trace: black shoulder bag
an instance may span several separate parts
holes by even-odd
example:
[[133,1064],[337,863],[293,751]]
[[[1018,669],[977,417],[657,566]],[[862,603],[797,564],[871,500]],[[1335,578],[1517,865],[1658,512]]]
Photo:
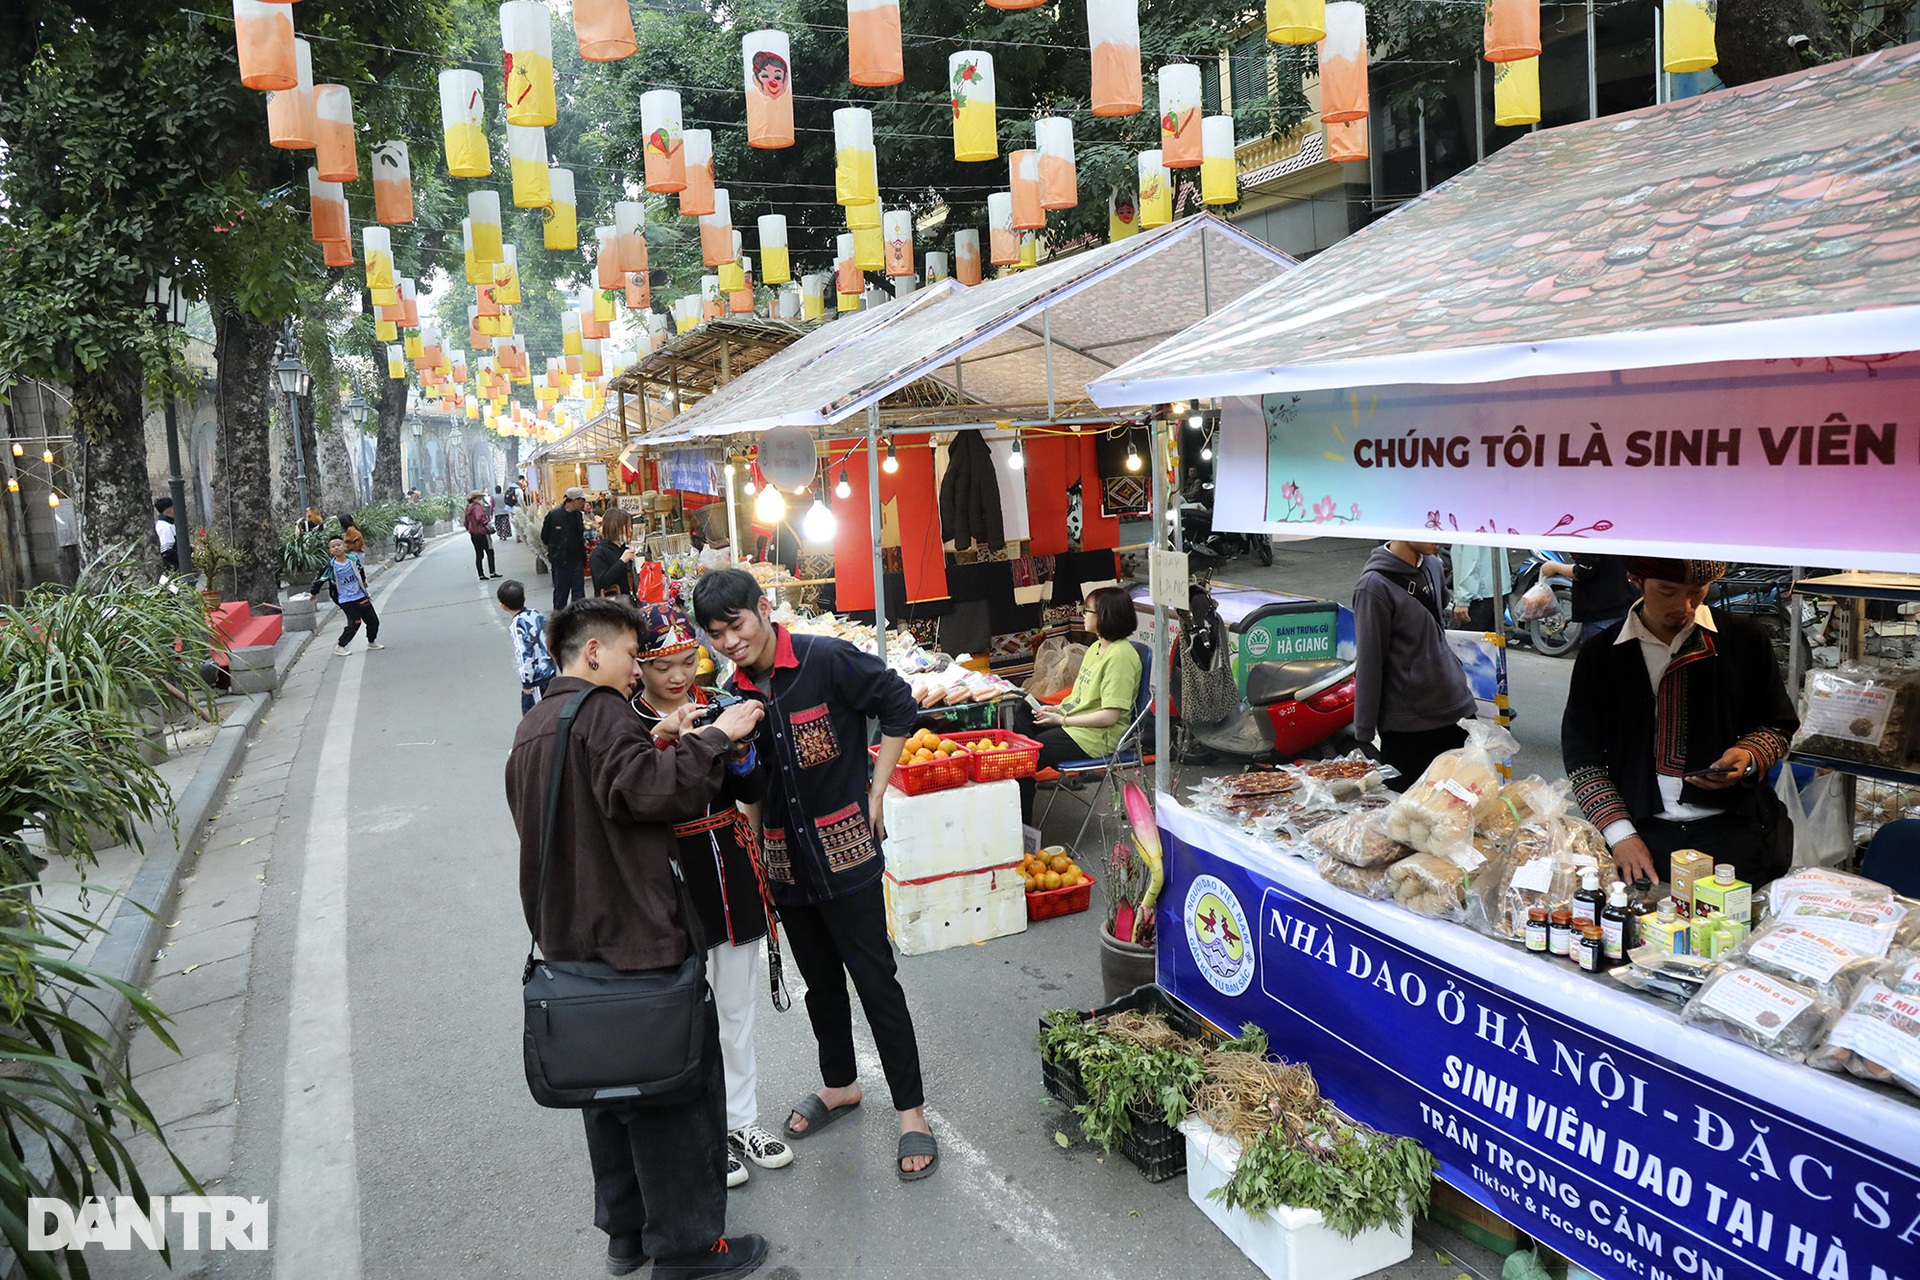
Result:
[[[625,1102],[651,1106],[679,1100],[701,1075],[714,1010],[705,970],[706,945],[677,860],[671,862],[681,916],[688,930],[691,952],[675,970],[621,971],[599,962],[536,959],[537,931],[531,941],[523,974],[525,1072],[532,1098],[543,1107],[576,1108]],[[584,700],[596,690],[588,688],[570,699],[559,715],[540,839],[540,865],[533,913],[536,929],[541,917],[556,810],[559,806],[570,730]]]

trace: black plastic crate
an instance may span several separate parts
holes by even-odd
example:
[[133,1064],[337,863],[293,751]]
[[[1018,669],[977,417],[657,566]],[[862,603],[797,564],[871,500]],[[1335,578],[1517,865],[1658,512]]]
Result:
[[[1163,1114],[1155,1107],[1134,1107],[1132,1131],[1120,1147],[1121,1153],[1138,1168],[1149,1181],[1161,1182],[1186,1172],[1185,1137],[1165,1122]],[[1170,1027],[1185,1037],[1217,1043],[1226,1038],[1155,984],[1139,987],[1110,1004],[1079,1015],[1080,1019],[1103,1017],[1122,1012],[1165,1014]],[[1086,1103],[1087,1095],[1077,1064],[1049,1062],[1041,1059],[1043,1085],[1047,1093],[1069,1107]],[[1051,1025],[1044,1015],[1039,1021],[1040,1031]]]

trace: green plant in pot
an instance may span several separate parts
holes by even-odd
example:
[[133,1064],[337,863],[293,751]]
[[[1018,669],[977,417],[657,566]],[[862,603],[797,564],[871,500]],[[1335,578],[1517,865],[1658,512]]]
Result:
[[1109,1002],[1143,984],[1152,983],[1155,975],[1155,908],[1163,880],[1163,864],[1156,819],[1143,789],[1130,781],[1122,790],[1128,817],[1129,842],[1116,844],[1106,863],[1106,911],[1101,940],[1101,969],[1106,998]]
[[206,591],[216,596],[221,593],[224,575],[245,563],[246,553],[225,539],[213,529],[202,527],[192,535],[192,564],[204,577]]

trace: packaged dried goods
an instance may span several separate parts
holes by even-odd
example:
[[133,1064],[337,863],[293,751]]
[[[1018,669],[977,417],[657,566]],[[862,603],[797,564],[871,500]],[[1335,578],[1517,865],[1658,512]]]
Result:
[[1910,946],[1920,939],[1920,916],[1905,901],[1890,893],[1883,899],[1857,891],[1842,890],[1835,892],[1794,891],[1783,901],[1776,899],[1769,903],[1768,918],[1773,924],[1794,925],[1823,935],[1858,954],[1884,958],[1895,945]]
[[1518,746],[1511,734],[1498,725],[1475,720],[1465,722],[1468,735],[1467,745],[1438,755],[1412,787],[1389,808],[1389,835],[1419,851],[1445,856],[1467,870],[1478,866],[1484,856],[1473,846],[1474,812],[1481,801],[1498,792],[1502,785],[1495,758],[1510,758]]
[[1351,866],[1368,868],[1379,867],[1406,857],[1412,851],[1387,833],[1385,817],[1378,811],[1359,811],[1344,815],[1309,832],[1307,838],[1309,844],[1327,857]]
[[1388,874],[1391,864],[1369,867],[1357,867],[1330,856],[1322,856],[1315,866],[1324,881],[1334,886],[1367,898],[1384,901],[1394,898],[1394,889]]
[[1386,782],[1399,776],[1398,771],[1391,766],[1368,758],[1364,753],[1355,750],[1339,758],[1302,764],[1294,767],[1304,776],[1322,784],[1334,800],[1344,802],[1359,798],[1384,786]]
[[1714,972],[1680,1014],[1682,1021],[1743,1042],[1770,1055],[1794,1061],[1803,1061],[1821,1041],[1839,1008],[1808,987],[1746,967],[1725,965]]
[[1846,1070],[1864,1079],[1897,1084],[1920,1095],[1920,960],[1907,957],[1884,966],[1864,985],[1818,1047],[1807,1059],[1808,1064],[1826,1070]]
[[1863,953],[1826,934],[1799,924],[1773,921],[1750,936],[1725,957],[1728,962],[1753,968],[1793,981],[1811,989],[1838,1006],[1845,1006],[1862,983],[1884,965],[1885,951]]
[[1466,884],[1466,871],[1450,859],[1427,853],[1416,853],[1388,867],[1388,877],[1393,886],[1393,897],[1401,905],[1419,914],[1435,918],[1454,919],[1461,915]]
[[1907,764],[1920,729],[1920,671],[1857,661],[1834,669],[1809,670],[1801,693],[1800,728],[1793,742],[1794,749],[1857,762],[1897,768]]
[[1505,784],[1496,792],[1482,799],[1474,811],[1476,842],[1484,848],[1489,844],[1497,848],[1510,846],[1523,827],[1560,813],[1566,806],[1566,783],[1549,783],[1537,775]]

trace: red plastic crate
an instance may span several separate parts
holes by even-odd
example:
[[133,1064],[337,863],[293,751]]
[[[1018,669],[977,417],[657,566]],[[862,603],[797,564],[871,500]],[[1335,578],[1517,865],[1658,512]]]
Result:
[[[1011,731],[959,731],[945,735],[948,739],[967,748],[969,775],[975,782],[987,782],[1030,777],[1036,772],[1041,743]],[[978,753],[972,749],[972,742],[984,740],[1005,741],[1013,744],[1009,750]]]
[[[971,752],[959,752],[947,758],[910,764],[904,760],[894,767],[889,783],[910,796],[961,786],[970,780],[969,763]],[[869,747],[870,757],[877,763],[879,747]]]
[[1088,911],[1094,878],[1089,875],[1082,883],[1074,886],[1036,892],[1029,891],[1025,895],[1027,917],[1030,922]]

